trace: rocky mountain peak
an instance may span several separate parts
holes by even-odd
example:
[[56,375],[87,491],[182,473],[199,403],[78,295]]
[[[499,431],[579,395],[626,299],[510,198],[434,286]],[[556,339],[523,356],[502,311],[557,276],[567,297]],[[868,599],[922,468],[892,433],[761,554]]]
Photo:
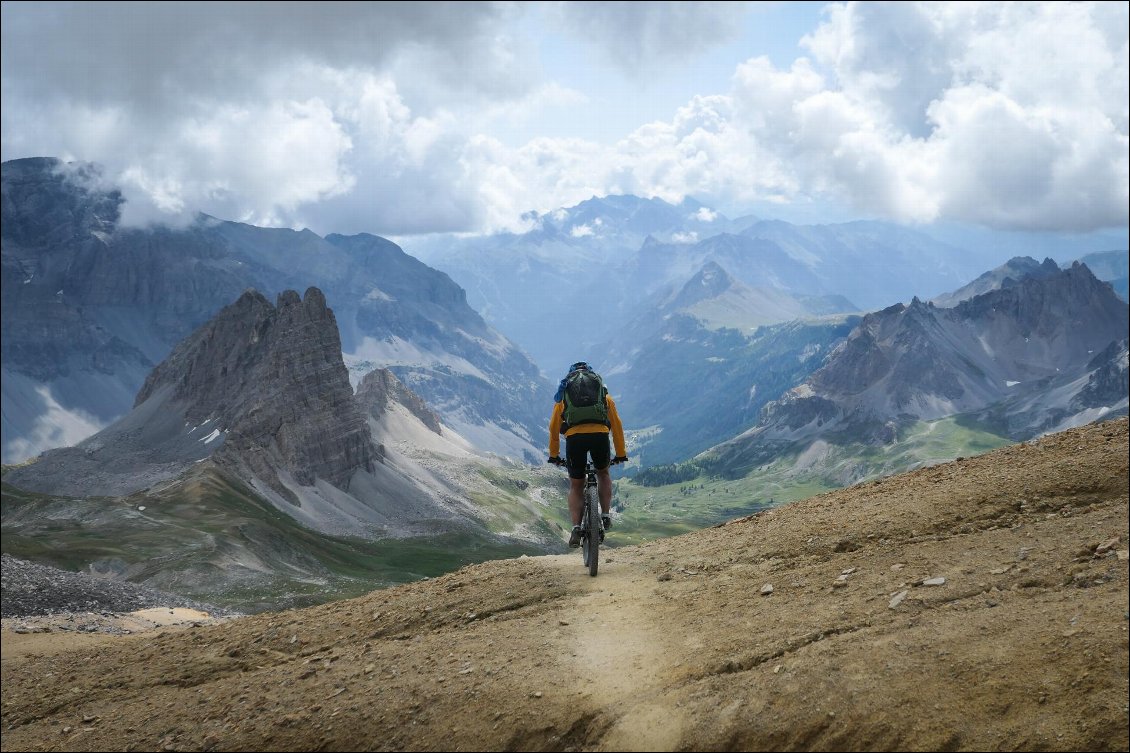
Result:
[[345,491],[355,470],[372,470],[376,455],[368,425],[355,401],[343,360],[335,316],[320,289],[310,287],[303,296],[290,289],[280,294],[274,306],[256,289],[247,290],[177,346],[172,353],[149,374],[129,414],[76,447],[47,453],[27,474],[27,488],[72,494],[125,494],[161,479],[174,476],[206,456],[237,471],[237,475],[259,479],[285,498],[294,500],[282,477],[307,487],[321,479]]
[[[1011,437],[1023,439],[1041,430],[1126,410],[1128,308],[1106,283],[1099,281],[1083,263],[1045,275],[1031,275],[947,308],[917,299],[867,315],[804,384],[765,408],[757,428],[726,447],[730,458],[756,458],[761,446],[784,437],[796,442],[799,426],[811,437],[830,430],[827,421],[836,421],[835,431],[856,441],[887,443],[893,435],[886,427],[891,420],[910,422],[994,410],[995,426],[1006,426]],[[1049,263],[1038,268],[1051,272]]]
[[699,302],[720,296],[736,284],[734,279],[723,267],[713,260],[708,260],[690,280],[686,283],[665,308],[673,310],[685,309]]
[[362,411],[378,420],[388,411],[390,403],[398,403],[403,406],[435,433],[442,435],[442,426],[439,418],[418,395],[409,389],[388,369],[380,368],[370,372],[363,377],[356,391],[356,397]]
[[[246,317],[240,317],[239,302],[256,295],[252,291],[241,297],[234,312],[223,311],[214,321],[218,326],[190,345],[185,354],[174,352],[169,361],[181,356],[209,372],[200,385],[208,402],[227,394],[230,429],[223,451],[227,459],[247,464],[256,475],[276,486],[275,468],[282,466],[300,485],[310,485],[319,477],[344,490],[356,469],[371,470],[375,459],[367,426],[352,398],[352,391],[342,357],[336,320],[321,290],[311,286],[301,298],[293,289],[279,294],[275,308],[265,311],[257,300]],[[197,416],[204,406],[195,403]],[[190,402],[194,394],[185,392]]]
[[1010,259],[1002,265],[981,275],[971,282],[952,292],[934,298],[932,302],[940,307],[952,307],[961,302],[1000,288],[1013,287],[1025,279],[1042,279],[1058,274],[1061,270],[1058,264],[1050,258],[1045,258],[1043,262],[1038,262],[1032,257],[1018,256]]

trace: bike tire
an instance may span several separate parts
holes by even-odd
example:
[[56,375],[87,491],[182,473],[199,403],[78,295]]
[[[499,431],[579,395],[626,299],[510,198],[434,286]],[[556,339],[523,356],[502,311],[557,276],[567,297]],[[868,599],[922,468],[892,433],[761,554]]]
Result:
[[598,571],[601,522],[598,496],[596,488],[590,487],[585,489],[585,499],[588,521],[587,536],[588,548],[587,564],[590,576],[595,577]]
[[588,533],[588,524],[589,512],[586,498],[585,506],[583,510],[581,523],[582,533],[581,546],[584,566],[588,567],[590,559],[590,539]]

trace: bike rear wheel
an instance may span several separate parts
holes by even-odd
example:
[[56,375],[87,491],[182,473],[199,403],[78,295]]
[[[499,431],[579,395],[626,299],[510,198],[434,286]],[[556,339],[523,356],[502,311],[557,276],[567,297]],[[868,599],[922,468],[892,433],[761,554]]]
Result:
[[585,534],[587,547],[586,552],[585,563],[588,567],[590,576],[595,577],[598,571],[601,525],[600,512],[597,489],[593,487],[586,487],[585,492],[585,499],[587,523]]

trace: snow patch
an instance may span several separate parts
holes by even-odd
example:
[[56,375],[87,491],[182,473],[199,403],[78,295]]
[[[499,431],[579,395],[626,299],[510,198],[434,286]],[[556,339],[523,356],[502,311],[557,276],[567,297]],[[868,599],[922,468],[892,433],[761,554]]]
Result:
[[1006,387],[1007,387],[1011,388],[1021,383],[1018,381],[1007,380],[1005,381]]
[[210,443],[216,439],[221,435],[222,431],[218,428],[212,431],[208,436],[201,439],[200,441],[206,444]]

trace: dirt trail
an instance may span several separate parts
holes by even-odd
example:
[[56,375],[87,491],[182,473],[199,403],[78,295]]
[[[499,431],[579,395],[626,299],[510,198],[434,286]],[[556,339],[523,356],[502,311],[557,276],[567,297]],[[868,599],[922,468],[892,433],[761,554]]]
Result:
[[[675,750],[681,740],[683,727],[680,709],[669,709],[651,700],[656,691],[671,683],[679,673],[681,646],[673,645],[648,608],[657,584],[653,573],[614,555],[614,550],[605,550],[598,577],[582,580],[578,595],[564,605],[558,620],[573,627],[559,644],[559,650],[571,659],[578,685],[593,704],[614,720],[604,734],[600,750]],[[546,566],[583,573],[581,556],[576,555],[539,558]]]
[[635,547],[604,550],[599,577],[589,578],[578,554],[496,561],[352,600],[198,627],[160,628],[141,634],[36,648],[34,640],[61,640],[57,634],[14,636],[28,643],[3,658],[2,749],[7,750],[1000,750],[1128,750],[1130,702],[1130,550],[1130,435],[1125,418],[826,494],[703,531]]

